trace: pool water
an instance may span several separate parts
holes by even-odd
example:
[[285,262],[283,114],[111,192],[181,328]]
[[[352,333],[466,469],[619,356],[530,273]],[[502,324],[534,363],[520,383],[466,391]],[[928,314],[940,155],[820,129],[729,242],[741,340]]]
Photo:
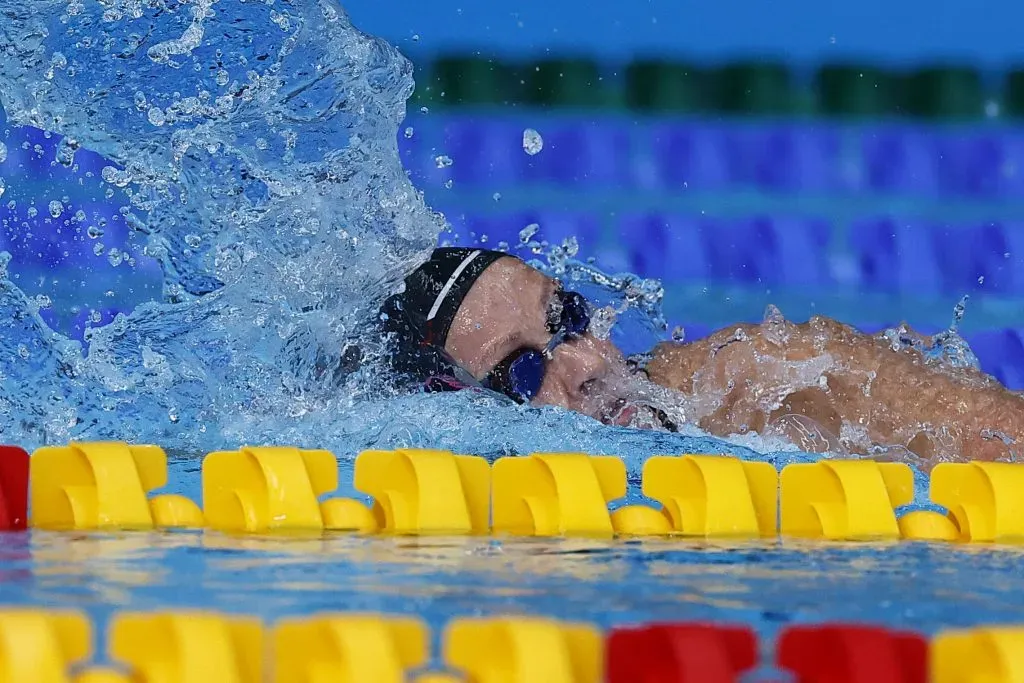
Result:
[[[20,286],[43,281],[32,275],[13,283],[0,255],[0,440],[28,448],[101,438],[160,444],[169,450],[171,490],[198,500],[200,453],[255,442],[331,449],[341,460],[343,482],[358,451],[419,446],[492,456],[559,450],[621,455],[635,487],[644,458],[660,453],[732,453],[781,465],[811,457],[753,437],[725,442],[694,433],[668,434],[605,427],[579,415],[520,407],[484,395],[398,396],[368,392],[358,372],[332,383],[323,368],[338,368],[339,340],[348,339],[410,265],[433,247],[443,226],[406,175],[395,139],[412,86],[408,63],[391,46],[357,32],[332,2],[261,3],[201,0],[158,8],[131,3],[61,5],[47,1],[0,0],[10,37],[26,48],[0,53],[0,100],[13,126],[52,126],[65,140],[53,154],[81,152],[86,177],[68,201],[42,204],[57,223],[31,224],[70,232],[76,253],[67,257],[59,239],[50,240],[55,262],[102,255],[86,224],[107,208],[109,235],[139,262],[103,254],[118,276],[93,292],[113,309],[155,299],[113,322],[97,313],[84,346],[53,333],[39,314],[45,303],[25,296]],[[436,636],[450,618],[469,615],[525,613],[588,621],[602,627],[656,620],[740,622],[756,628],[766,652],[775,633],[786,624],[852,620],[931,633],[945,628],[1017,621],[1024,612],[1024,597],[1014,581],[1023,569],[1018,548],[980,545],[703,542],[679,539],[630,541],[328,535],[239,537],[210,532],[60,533],[0,533],[0,604],[83,609],[95,622],[102,652],[103,625],[115,611],[198,608],[276,618],[328,610],[414,614],[426,618]],[[33,189],[9,181],[19,226]],[[74,183],[58,168],[33,178],[39,188]],[[91,210],[85,223],[66,218],[79,205]],[[82,330],[85,308],[63,328]],[[79,288],[70,276],[61,286],[70,299]],[[85,266],[75,277],[90,283],[95,271]],[[24,252],[45,252],[26,239]]]
[[1024,600],[1013,578],[1024,569],[1024,554],[1018,549],[902,542],[898,544],[721,543],[668,540],[625,541],[525,539],[374,537],[329,534],[321,538],[239,537],[197,532],[86,534],[37,532],[0,535],[0,596],[6,604],[83,609],[100,625],[116,610],[212,609],[228,613],[254,614],[268,620],[323,611],[369,611],[423,616],[436,633],[452,616],[532,614],[592,622],[605,627],[653,621],[707,620],[749,624],[769,647],[776,630],[788,624],[848,620],[934,633],[944,628],[1019,622]]
[[[6,604],[83,609],[100,626],[114,611],[200,609],[255,615],[270,623],[281,617],[336,610],[423,616],[436,636],[453,616],[531,614],[591,622],[603,628],[653,621],[711,621],[750,624],[768,649],[777,630],[787,624],[853,621],[915,630],[929,635],[951,627],[1015,622],[1024,610],[1024,599],[1012,578],[1024,569],[1024,549],[1012,546],[930,544],[921,542],[847,543],[785,539],[757,542],[656,539],[631,540],[355,535],[345,533],[236,535],[207,531],[85,533],[40,531],[0,533],[0,601]],[[199,500],[200,476],[197,457],[171,459],[168,491]],[[342,461],[340,496],[352,495],[349,461]],[[625,502],[642,502],[635,490]]]

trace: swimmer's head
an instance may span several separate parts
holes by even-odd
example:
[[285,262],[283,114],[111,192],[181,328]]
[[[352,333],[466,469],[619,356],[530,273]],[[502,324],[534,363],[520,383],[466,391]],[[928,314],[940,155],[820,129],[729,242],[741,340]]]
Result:
[[590,307],[579,293],[565,291],[560,284],[518,259],[503,252],[458,248],[440,248],[407,278],[405,291],[389,299],[384,309],[388,327],[399,340],[393,363],[398,371],[434,389],[459,388],[475,385],[499,391],[518,401],[541,405],[557,405],[609,422],[626,424],[634,413],[620,397],[621,378],[628,373],[622,355],[611,342],[597,338],[589,332]]

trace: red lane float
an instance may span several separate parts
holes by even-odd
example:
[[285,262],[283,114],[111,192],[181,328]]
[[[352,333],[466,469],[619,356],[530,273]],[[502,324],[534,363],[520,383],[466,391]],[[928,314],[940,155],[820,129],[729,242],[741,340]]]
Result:
[[632,628],[614,629],[609,635],[606,642],[607,683],[735,683],[740,672],[754,667],[758,659],[756,635],[751,628],[692,623],[663,623]]
[[23,530],[27,528],[27,512],[29,477],[29,454],[23,449],[12,446],[0,446],[0,531]]
[[776,662],[779,667],[795,674],[797,683],[926,683],[928,679],[928,642],[923,636],[913,633],[860,625],[826,624],[813,626],[793,626],[782,631],[776,646]]

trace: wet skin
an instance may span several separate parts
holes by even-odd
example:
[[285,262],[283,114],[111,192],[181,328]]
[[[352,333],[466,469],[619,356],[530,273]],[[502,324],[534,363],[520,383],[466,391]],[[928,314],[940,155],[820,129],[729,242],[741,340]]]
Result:
[[[886,342],[820,316],[800,325],[784,321],[736,325],[694,343],[662,343],[655,348],[646,370],[651,381],[681,393],[692,404],[700,404],[695,421],[704,430],[719,437],[748,432],[773,433],[786,436],[806,450],[866,453],[872,444],[902,447],[890,452],[920,458],[926,466],[945,459],[1001,460],[1016,454],[1024,440],[1024,398],[1009,391],[992,378],[975,370],[940,370],[927,365],[917,350],[894,351]],[[460,307],[448,337],[446,351],[480,380],[500,361],[519,347],[543,348],[551,336],[544,324],[555,285],[553,281],[515,258],[500,259],[480,276]],[[623,357],[612,343],[587,335],[557,347],[549,360],[546,378],[533,404],[561,406],[609,422],[626,424],[632,416],[632,410],[621,411],[618,379],[629,374]]]

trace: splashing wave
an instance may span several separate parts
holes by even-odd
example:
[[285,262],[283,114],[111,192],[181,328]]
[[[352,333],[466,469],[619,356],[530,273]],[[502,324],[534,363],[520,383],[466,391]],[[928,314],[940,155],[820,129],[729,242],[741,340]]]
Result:
[[[559,410],[522,408],[488,394],[395,396],[371,365],[345,372],[345,349],[356,342],[371,359],[380,342],[363,333],[383,297],[395,290],[403,274],[436,244],[444,219],[428,209],[400,166],[395,137],[412,87],[411,66],[394,48],[355,29],[342,9],[330,0],[279,0],[275,3],[238,0],[0,0],[0,101],[11,123],[60,133],[58,160],[69,167],[80,148],[104,155],[104,195],[122,199],[120,214],[163,273],[162,297],[87,333],[88,348],[47,328],[30,299],[10,281],[0,260],[0,431],[4,440],[32,447],[75,439],[113,438],[162,444],[189,455],[242,442],[275,442],[331,448],[344,457],[366,447],[431,446],[488,454],[575,449],[640,457],[655,452],[731,452],[754,457],[752,450],[695,434],[669,434],[614,428]],[[661,325],[657,286],[628,277],[617,284],[655,326]]]

